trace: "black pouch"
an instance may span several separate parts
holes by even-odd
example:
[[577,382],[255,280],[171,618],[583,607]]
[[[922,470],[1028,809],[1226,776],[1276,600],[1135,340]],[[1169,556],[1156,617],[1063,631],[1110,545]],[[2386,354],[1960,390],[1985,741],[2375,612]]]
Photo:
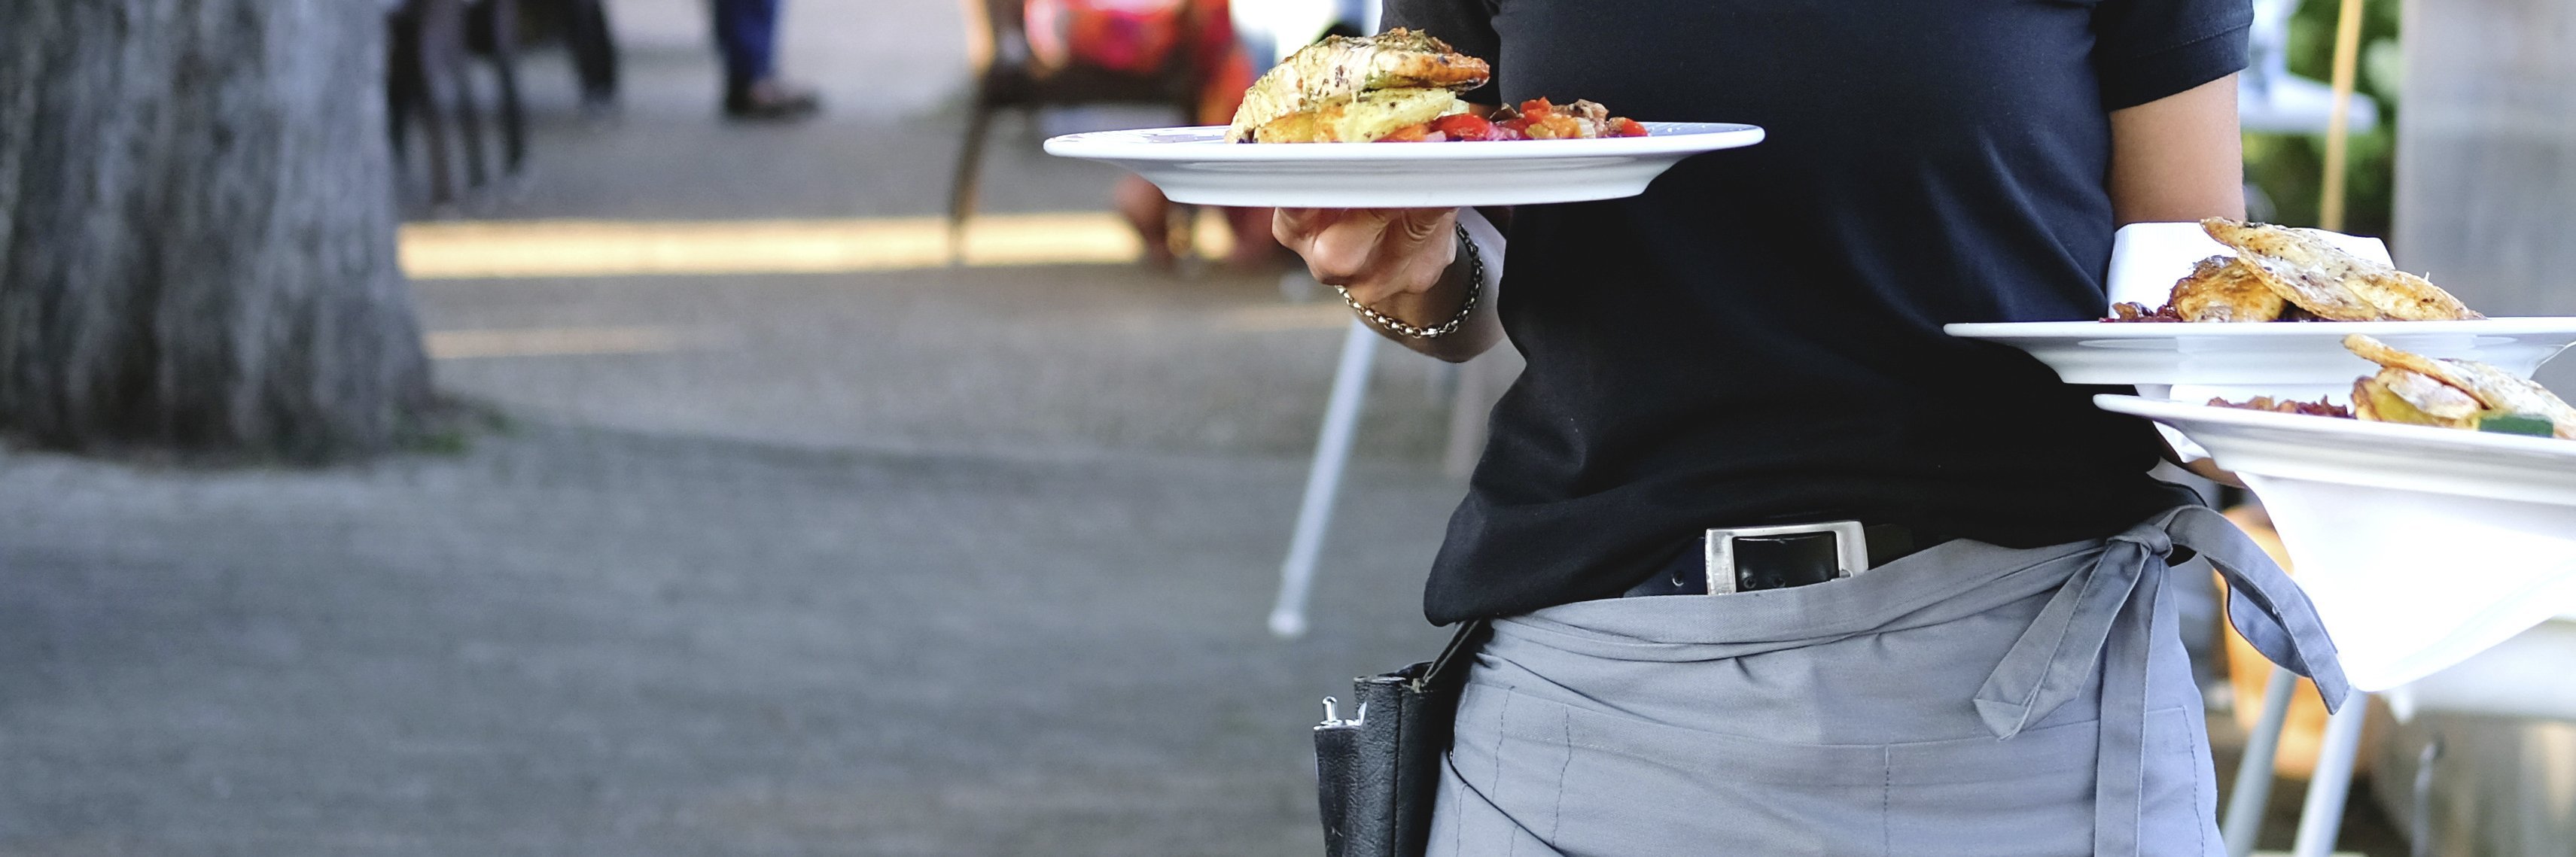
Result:
[[1487,626],[1482,619],[1464,623],[1438,658],[1393,672],[1354,679],[1354,712],[1349,719],[1336,719],[1334,700],[1326,699],[1326,720],[1314,728],[1320,810],[1328,857],[1417,857],[1424,854],[1443,756],[1449,746],[1459,694],[1474,650]]

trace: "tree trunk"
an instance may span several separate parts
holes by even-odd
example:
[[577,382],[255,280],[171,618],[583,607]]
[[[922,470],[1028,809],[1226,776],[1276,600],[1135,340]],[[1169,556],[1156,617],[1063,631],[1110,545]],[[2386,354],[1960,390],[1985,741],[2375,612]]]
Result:
[[386,449],[429,407],[429,370],[405,285],[395,264],[390,156],[384,123],[385,5],[379,0],[0,0],[0,429],[43,445],[89,451],[136,447],[317,461]]

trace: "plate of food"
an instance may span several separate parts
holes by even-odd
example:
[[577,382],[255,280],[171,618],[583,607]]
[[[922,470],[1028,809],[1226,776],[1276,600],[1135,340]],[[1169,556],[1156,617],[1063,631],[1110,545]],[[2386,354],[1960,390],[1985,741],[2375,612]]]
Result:
[[[2323,232],[2212,218],[2199,226],[2223,251],[2194,261],[2186,257],[2121,260],[2130,277],[2175,276],[2163,307],[2123,301],[2098,321],[1954,324],[1944,328],[1953,335],[1999,342],[2025,350],[2049,365],[2068,383],[2137,385],[2150,397],[2165,397],[2178,384],[2203,392],[2299,398],[2340,395],[2371,364],[2341,347],[2347,335],[2370,335],[2401,349],[2435,356],[2478,360],[2524,378],[2576,341],[2576,317],[2486,318],[2431,282],[2388,265],[2376,242]],[[2198,252],[2192,245],[2160,241],[2183,252]]]
[[2439,358],[2399,349],[2375,337],[2353,334],[2343,346],[2375,370],[2347,380],[2346,403],[2258,398],[2190,403],[2111,395],[2096,397],[2101,407],[2174,425],[2213,453],[2217,464],[2235,471],[2307,477],[2459,495],[2531,500],[2576,507],[2576,409],[2540,384],[2493,365],[2471,360]]
[[1043,146],[1052,155],[1107,162],[1137,172],[1177,202],[1233,206],[1350,207],[1430,207],[1533,204],[1610,199],[1638,195],[1657,176],[1687,156],[1756,144],[1765,136],[1757,126],[1728,123],[1635,121],[1593,102],[1532,99],[1484,115],[1457,96],[1490,80],[1489,65],[1423,33],[1398,28],[1373,37],[1333,37],[1302,49],[1255,81],[1230,125],[1107,131],[1054,137]]
[[2359,335],[2347,346],[2377,370],[2351,382],[2353,406],[2259,400],[2200,404],[2108,395],[2095,398],[2103,409],[2152,419],[2189,437],[2260,496],[2297,568],[2297,580],[2316,605],[2355,688],[2376,691],[2404,684],[2467,658],[2553,617],[2576,609],[2576,411],[2544,388],[2492,365],[2407,352]]

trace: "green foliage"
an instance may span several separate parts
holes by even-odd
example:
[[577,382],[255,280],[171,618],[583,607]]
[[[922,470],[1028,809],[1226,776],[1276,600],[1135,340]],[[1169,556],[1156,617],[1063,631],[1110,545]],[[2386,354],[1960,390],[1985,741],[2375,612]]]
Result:
[[[2370,131],[2349,137],[2345,232],[2386,237],[2390,231],[2396,115],[2402,71],[2398,48],[2400,0],[2365,0],[2362,33],[2363,54],[2356,90],[2377,100],[2380,123]],[[2272,203],[2271,220],[2292,225],[2314,225],[2319,217],[2325,144],[2324,135],[2245,134],[2246,178]],[[2341,4],[2338,0],[2304,0],[2291,21],[2288,50],[2291,73],[2321,81],[2330,80],[2335,27]]]
[[444,394],[406,424],[400,436],[399,447],[411,452],[436,455],[461,455],[470,452],[476,439],[486,436],[510,436],[519,433],[518,423],[498,407],[487,402]]

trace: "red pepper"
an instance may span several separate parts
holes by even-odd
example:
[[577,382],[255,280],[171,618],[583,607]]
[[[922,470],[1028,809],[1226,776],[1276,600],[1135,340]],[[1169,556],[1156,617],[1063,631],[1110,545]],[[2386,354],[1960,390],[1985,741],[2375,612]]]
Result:
[[1431,122],[1432,130],[1445,134],[1449,140],[1482,141],[1497,139],[1494,124],[1483,118],[1470,114],[1461,113],[1442,117]]

